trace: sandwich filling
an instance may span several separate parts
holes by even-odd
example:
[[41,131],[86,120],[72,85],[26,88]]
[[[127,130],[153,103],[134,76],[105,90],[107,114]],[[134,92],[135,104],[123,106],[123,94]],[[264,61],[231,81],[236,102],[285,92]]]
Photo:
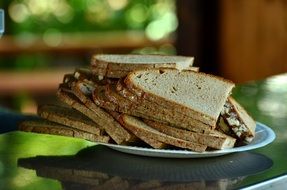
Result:
[[80,89],[82,92],[83,93],[86,95],[91,95],[95,89],[95,87],[92,82],[88,83],[90,82],[84,82],[80,84]]
[[249,143],[253,140],[254,136],[250,133],[248,128],[245,123],[241,120],[236,111],[233,105],[227,100],[222,111],[220,115],[229,126],[237,137],[245,142]]

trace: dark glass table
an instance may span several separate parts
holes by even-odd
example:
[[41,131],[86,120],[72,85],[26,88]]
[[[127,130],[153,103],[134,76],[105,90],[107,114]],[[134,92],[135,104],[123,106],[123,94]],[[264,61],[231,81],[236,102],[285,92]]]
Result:
[[0,108],[0,165],[0,189],[42,189],[131,189],[236,189],[240,188],[257,189],[275,187],[285,189],[286,181],[287,163],[287,75],[279,75],[260,81],[252,82],[237,86],[233,91],[233,95],[248,111],[256,120],[272,128],[277,136],[274,142],[262,148],[250,151],[209,158],[185,159],[157,158],[132,155],[119,152],[100,145],[79,139],[49,135],[25,133],[16,131],[18,122],[31,116],[26,116],[11,112]]

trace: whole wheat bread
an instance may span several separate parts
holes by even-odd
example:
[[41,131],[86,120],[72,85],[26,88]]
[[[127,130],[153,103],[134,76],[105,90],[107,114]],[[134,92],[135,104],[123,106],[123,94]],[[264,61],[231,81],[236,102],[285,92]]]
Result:
[[[120,79],[117,84],[116,91],[123,98],[118,98],[117,99],[115,95],[113,99],[114,100],[118,99],[118,104],[122,104],[126,105],[125,101],[130,103],[129,110],[140,110],[137,116],[162,122],[163,123],[167,123],[174,126],[181,128],[185,128],[194,131],[199,132],[208,131],[213,129],[211,126],[200,121],[194,119],[184,113],[177,110],[173,108],[169,108],[163,104],[159,104],[155,102],[152,102],[144,98],[139,97],[132,92],[123,85]],[[112,98],[112,90],[109,90],[107,96]],[[129,99],[124,101],[122,99]],[[129,113],[132,115],[134,113]]]
[[[94,55],[91,60],[91,68],[94,74],[99,75],[105,76],[113,78],[120,78],[125,76],[131,71],[139,69],[156,68],[176,68],[180,70],[187,69],[191,69],[193,62],[193,57],[176,56],[158,55],[124,55],[108,54],[110,55],[102,54]],[[197,68],[194,69],[197,70]]]
[[189,116],[194,119],[209,125],[213,128],[215,128],[217,120],[228,96],[235,85],[231,82],[215,76],[203,73],[190,71],[180,71],[173,69],[150,69],[148,70],[141,70],[132,72],[126,77],[124,82],[129,90],[130,90],[142,99],[146,99],[153,102],[157,102],[160,104],[164,104],[171,108],[179,110],[186,113]]
[[149,120],[144,120],[145,123],[151,127],[161,132],[174,137],[189,141],[206,145],[209,147],[216,149],[221,149],[230,148],[234,147],[236,140],[237,139],[228,136],[218,131],[214,130],[204,134],[205,133],[197,133],[190,131],[173,127],[157,122],[156,122]]
[[64,89],[60,88],[57,92],[57,95],[60,100],[65,103],[84,114],[91,119],[100,126],[102,126],[108,135],[118,144],[125,144],[129,142],[134,140],[132,135],[127,131],[116,121],[107,113],[103,110],[95,105],[90,101],[89,101],[87,97],[85,98],[84,94],[77,93],[80,94],[81,100],[84,100],[85,104],[82,104],[78,98],[74,95],[72,91],[68,89]]
[[143,99],[139,102],[140,101],[131,101],[132,97],[127,96],[123,96],[119,91],[117,91],[114,85],[107,85],[106,87],[105,94],[108,99],[119,107],[119,112],[125,113],[134,116],[169,124],[178,127],[189,129],[197,132],[201,132],[211,130],[210,126],[201,122],[195,120],[190,117],[183,114],[173,109],[167,109],[160,105],[155,106],[156,104]]
[[[105,109],[106,109],[107,112],[114,117],[114,119],[118,121],[122,126],[128,130],[130,129],[126,126],[126,125],[120,118],[120,113],[117,112],[120,111],[121,113],[125,113],[132,114],[135,116],[139,115],[138,114],[129,109],[128,109],[121,104],[113,103],[114,102],[108,100],[106,97],[104,92],[106,88],[96,88],[93,93],[93,99],[96,104],[101,107]],[[167,146],[163,143],[152,138],[144,136],[139,136],[133,131],[129,131],[147,144],[154,148],[156,148],[160,149],[165,147]]]
[[56,105],[41,105],[43,106],[38,106],[38,108],[37,112],[39,116],[50,121],[57,123],[77,129],[94,134],[99,135],[103,134],[104,131],[103,128],[91,120],[91,119],[84,115],[80,112],[74,109],[67,107]]
[[[154,148],[159,149],[165,148],[167,146],[166,144],[152,138],[148,136],[139,136],[132,131],[129,132],[131,132],[144,142]],[[118,121],[127,129],[129,129],[129,127],[125,124],[127,123],[122,122],[121,115],[121,114],[117,112],[109,111],[110,114]]]
[[138,140],[133,134],[124,129],[124,127],[120,125],[120,123],[115,120],[107,111],[96,105],[93,101],[92,94],[95,89],[101,88],[101,86],[96,84],[93,85],[82,81],[77,81],[79,82],[74,82],[71,86],[72,91],[83,104],[87,107],[94,112],[95,118],[97,115],[97,121],[99,125],[103,125],[108,126],[109,130],[111,134],[108,133],[114,139],[113,135],[116,139],[118,134],[121,137],[125,137],[127,143],[128,142],[133,142]]
[[72,128],[46,120],[35,120],[33,121],[23,121],[19,126],[19,130],[28,132],[32,132],[45,134],[58,135],[63,136],[74,137],[83,139],[95,142],[101,142],[106,143],[111,139],[107,136],[101,136],[90,133],[73,128]]
[[118,105],[108,100],[105,95],[105,87],[103,86],[96,88],[95,89],[92,94],[92,96],[94,103],[98,106],[110,111],[119,111],[119,109],[120,109]]
[[131,131],[132,131],[138,136],[150,137],[159,141],[182,148],[189,149],[198,152],[202,152],[206,150],[207,146],[197,143],[195,143],[177,138],[167,135],[156,130],[152,128],[146,124],[142,121],[134,117],[125,114],[121,114],[120,119],[121,119],[123,123],[125,123],[127,128]]

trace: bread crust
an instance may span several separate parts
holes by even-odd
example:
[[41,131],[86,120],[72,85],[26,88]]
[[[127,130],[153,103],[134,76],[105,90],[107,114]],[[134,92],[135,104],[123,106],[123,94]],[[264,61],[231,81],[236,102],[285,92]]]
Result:
[[[118,79],[126,77],[131,71],[140,70],[140,68],[135,68],[133,69],[131,68],[127,70],[122,69],[114,70],[116,69],[103,68],[93,67],[91,68],[94,75],[106,77],[111,78]],[[189,70],[198,72],[199,71],[199,67],[191,67],[183,70]],[[147,69],[147,67],[143,68],[141,69]],[[154,67],[152,68],[156,68],[158,67]]]

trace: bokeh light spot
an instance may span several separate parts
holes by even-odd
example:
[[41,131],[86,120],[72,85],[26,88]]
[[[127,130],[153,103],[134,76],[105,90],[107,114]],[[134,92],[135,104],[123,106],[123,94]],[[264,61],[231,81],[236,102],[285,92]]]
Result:
[[29,13],[28,9],[24,4],[20,3],[12,3],[9,7],[8,11],[10,16],[13,21],[19,23],[23,22],[29,17]]
[[62,34],[59,30],[51,28],[52,29],[48,29],[43,35],[43,41],[49,46],[55,47],[59,45],[61,43],[62,39]]
[[108,3],[110,7],[114,10],[120,10],[124,8],[124,6],[125,8],[128,2],[128,0],[107,0]]

